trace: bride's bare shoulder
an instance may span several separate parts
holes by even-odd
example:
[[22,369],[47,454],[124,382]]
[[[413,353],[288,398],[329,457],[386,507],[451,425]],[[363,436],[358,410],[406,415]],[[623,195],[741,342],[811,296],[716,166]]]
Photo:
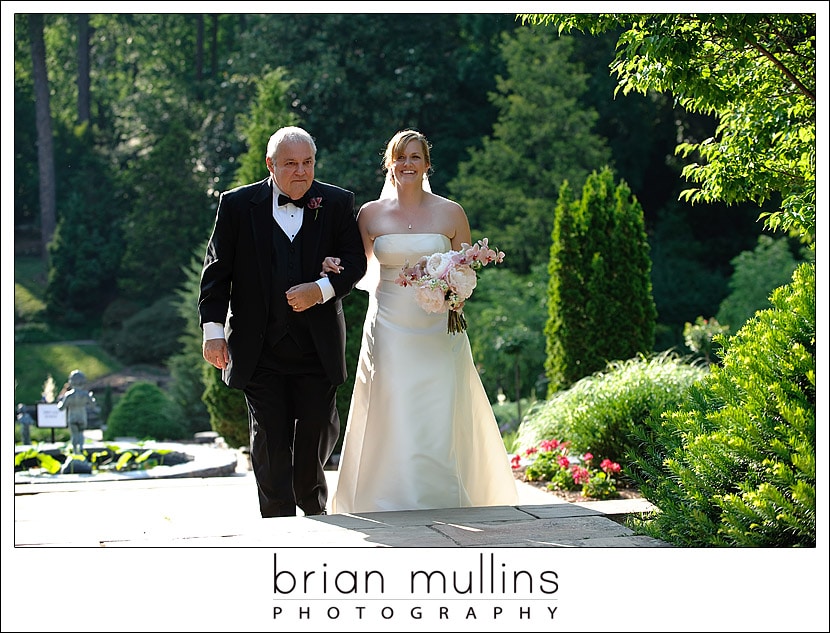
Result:
[[369,216],[388,210],[392,209],[397,202],[391,199],[378,199],[369,201],[362,205],[359,212],[361,214],[365,214]]
[[460,204],[454,201],[439,195],[430,192],[430,206],[434,209],[438,210],[442,213],[463,214],[464,210]]

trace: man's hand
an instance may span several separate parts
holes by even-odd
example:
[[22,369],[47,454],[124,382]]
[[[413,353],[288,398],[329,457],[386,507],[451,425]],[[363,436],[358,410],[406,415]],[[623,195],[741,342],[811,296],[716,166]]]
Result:
[[321,302],[323,297],[320,287],[315,282],[309,282],[296,285],[290,288],[286,292],[286,298],[289,305],[295,312],[301,312]]
[[204,340],[203,347],[203,356],[205,360],[220,369],[225,369],[229,363],[229,354],[226,340],[222,338]]

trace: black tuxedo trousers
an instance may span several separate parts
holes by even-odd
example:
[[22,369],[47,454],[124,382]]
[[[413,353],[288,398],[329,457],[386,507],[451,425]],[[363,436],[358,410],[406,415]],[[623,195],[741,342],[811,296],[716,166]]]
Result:
[[325,510],[328,493],[324,469],[339,436],[340,424],[335,400],[336,388],[329,380],[313,347],[301,346],[288,334],[273,347],[265,347],[252,377],[243,391],[248,405],[252,464],[258,487],[260,509],[262,517],[295,516],[297,505],[307,514],[319,514]]

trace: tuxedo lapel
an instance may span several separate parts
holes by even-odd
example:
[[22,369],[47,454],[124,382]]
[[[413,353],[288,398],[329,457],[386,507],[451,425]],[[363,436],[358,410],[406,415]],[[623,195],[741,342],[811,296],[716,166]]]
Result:
[[[302,229],[299,233],[302,245],[304,278],[312,278],[318,275],[322,267],[322,261],[325,255],[320,253],[322,239],[323,219],[322,215],[325,207],[325,199],[323,199],[319,207],[311,209],[306,206],[303,213]],[[308,194],[309,199],[322,196],[314,182],[310,188]]]
[[251,226],[255,249],[259,277],[263,292],[263,296],[270,296],[272,234],[274,222],[273,216],[272,193],[270,182],[270,178],[263,180],[260,187],[251,198]]

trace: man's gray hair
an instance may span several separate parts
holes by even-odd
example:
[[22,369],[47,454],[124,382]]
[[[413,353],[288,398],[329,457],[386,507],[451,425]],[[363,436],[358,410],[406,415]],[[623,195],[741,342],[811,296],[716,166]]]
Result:
[[275,159],[279,145],[285,142],[291,143],[298,142],[303,142],[307,143],[311,146],[313,154],[316,156],[317,149],[314,140],[310,134],[302,128],[294,126],[289,126],[278,129],[270,138],[267,146],[266,155],[267,158]]

